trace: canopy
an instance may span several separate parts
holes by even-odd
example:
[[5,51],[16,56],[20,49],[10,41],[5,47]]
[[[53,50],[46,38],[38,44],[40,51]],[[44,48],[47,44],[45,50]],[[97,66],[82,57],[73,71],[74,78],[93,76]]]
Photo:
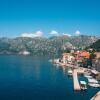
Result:
[[86,85],[86,82],[84,81],[80,81],[80,83]]

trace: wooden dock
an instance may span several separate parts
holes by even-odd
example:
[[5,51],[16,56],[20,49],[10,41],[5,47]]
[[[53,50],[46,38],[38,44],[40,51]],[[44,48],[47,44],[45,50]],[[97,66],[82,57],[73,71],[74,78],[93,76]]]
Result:
[[73,78],[74,90],[81,90],[78,79],[77,70],[75,68],[73,71]]

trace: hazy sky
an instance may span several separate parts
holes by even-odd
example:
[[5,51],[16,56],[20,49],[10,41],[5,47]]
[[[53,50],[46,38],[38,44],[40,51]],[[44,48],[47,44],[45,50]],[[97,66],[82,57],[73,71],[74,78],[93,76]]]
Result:
[[81,31],[81,34],[96,35],[100,35],[100,0],[0,0],[0,37],[5,36],[13,37],[15,36],[19,36],[23,33],[28,34],[33,34],[33,32],[36,36],[37,34],[42,35],[48,36],[50,32],[51,35],[56,34],[69,34],[73,35],[75,32],[80,34]]

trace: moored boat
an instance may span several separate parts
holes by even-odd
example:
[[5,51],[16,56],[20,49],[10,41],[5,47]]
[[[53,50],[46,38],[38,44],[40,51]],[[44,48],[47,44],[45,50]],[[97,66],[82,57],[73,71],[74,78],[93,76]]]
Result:
[[89,83],[88,85],[92,87],[97,87],[95,88],[100,87],[100,84],[96,83]]
[[68,71],[68,75],[72,75],[72,70],[70,68]]
[[97,84],[99,82],[97,80],[93,78],[89,78],[88,81],[89,83],[93,83]]
[[90,78],[89,80],[88,78],[88,83],[89,81],[88,85],[92,87],[100,87],[100,86],[99,82],[95,79],[94,78]]
[[92,78],[92,76],[86,75],[83,76],[87,78]]
[[80,81],[80,84],[81,90],[86,90],[87,89],[87,85],[85,81]]

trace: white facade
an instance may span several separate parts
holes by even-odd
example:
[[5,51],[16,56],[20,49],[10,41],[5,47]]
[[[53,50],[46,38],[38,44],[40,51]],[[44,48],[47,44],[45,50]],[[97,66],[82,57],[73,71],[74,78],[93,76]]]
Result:
[[18,54],[26,55],[30,55],[30,52],[26,51],[23,51]]

